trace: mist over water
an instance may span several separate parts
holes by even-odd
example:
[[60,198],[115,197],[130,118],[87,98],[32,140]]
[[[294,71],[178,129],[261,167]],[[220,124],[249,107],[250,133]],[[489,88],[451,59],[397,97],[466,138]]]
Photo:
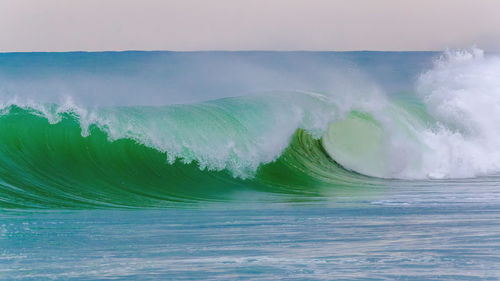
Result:
[[316,91],[333,92],[344,89],[354,91],[374,86],[383,87],[385,92],[392,93],[408,89],[419,72],[431,65],[434,53],[419,52],[415,53],[351,52],[344,53],[330,52],[262,52],[139,52],[67,53],[8,53],[0,54],[0,89],[4,100],[9,97],[30,98],[36,101],[44,101],[59,102],[68,98],[85,105],[163,105],[196,102],[273,91]]

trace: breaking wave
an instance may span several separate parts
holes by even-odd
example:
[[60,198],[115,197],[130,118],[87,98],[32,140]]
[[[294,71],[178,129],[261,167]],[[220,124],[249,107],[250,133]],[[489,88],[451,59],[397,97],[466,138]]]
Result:
[[287,196],[300,195],[320,196],[322,188],[382,185],[390,179],[413,180],[468,178],[499,173],[500,167],[500,57],[486,56],[478,48],[467,51],[448,51],[435,61],[434,66],[419,77],[415,92],[386,96],[376,87],[361,91],[330,94],[313,92],[280,92],[220,99],[206,102],[163,106],[92,107],[79,106],[69,100],[59,104],[17,99],[6,100],[1,108],[0,125],[0,208],[73,208],[167,206],[173,203],[226,200],[248,191],[259,191]]

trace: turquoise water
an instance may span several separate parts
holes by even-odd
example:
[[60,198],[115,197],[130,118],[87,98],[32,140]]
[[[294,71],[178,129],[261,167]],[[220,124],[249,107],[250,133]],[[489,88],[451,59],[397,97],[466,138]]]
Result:
[[138,210],[106,210],[23,212],[2,212],[0,229],[1,267],[0,276],[6,280],[105,280],[109,279],[140,280],[258,279],[315,280],[497,280],[500,273],[498,269],[500,245],[499,227],[500,195],[497,184],[484,184],[499,180],[493,178],[465,183],[450,182],[432,186],[393,187],[366,191],[361,194],[333,194],[329,202],[300,204],[212,205],[196,209]]
[[317,52],[222,52],[22,53],[0,54],[0,280],[18,280],[191,279],[392,280],[497,280],[498,272],[500,237],[499,219],[500,123],[500,58],[477,49],[439,53]]

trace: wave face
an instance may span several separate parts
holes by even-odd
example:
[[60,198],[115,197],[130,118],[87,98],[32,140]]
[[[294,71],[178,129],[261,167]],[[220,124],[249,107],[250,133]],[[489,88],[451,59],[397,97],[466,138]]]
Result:
[[[0,169],[2,204],[9,207],[76,207],[160,206],[174,202],[196,202],[200,200],[225,200],[237,193],[256,190],[286,194],[319,195],[314,187],[327,184],[348,185],[359,182],[356,178],[363,178],[344,170],[325,154],[319,139],[329,117],[337,118],[328,111],[321,111],[322,100],[312,94],[285,94],[225,99],[198,104],[157,107],[116,107],[87,110],[71,105],[61,106],[53,104],[37,105],[8,105],[0,118],[0,146],[1,160]],[[315,115],[303,111],[308,105],[315,109]],[[292,98],[301,106],[293,107]]]
[[[296,195],[313,200],[324,195],[328,189],[367,187],[390,184],[387,179],[416,180],[467,178],[499,173],[500,169],[500,130],[496,116],[500,116],[500,58],[484,55],[481,50],[448,51],[435,60],[433,65],[416,77],[416,90],[387,94],[386,88],[358,73],[355,80],[335,79],[350,82],[326,91],[273,91],[201,102],[152,106],[83,105],[80,98],[68,97],[61,103],[12,92],[15,84],[8,79],[8,93],[4,95],[0,119],[0,208],[94,208],[117,207],[159,207],[203,201],[222,201],[255,196],[259,200],[275,200],[274,195],[292,200]],[[263,199],[255,194],[263,194],[270,194]]]

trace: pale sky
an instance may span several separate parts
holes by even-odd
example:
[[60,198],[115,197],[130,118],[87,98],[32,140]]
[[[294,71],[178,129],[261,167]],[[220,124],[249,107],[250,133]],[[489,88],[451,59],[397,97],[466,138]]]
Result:
[[475,45],[488,51],[500,51],[500,0],[330,0],[147,0],[0,0],[0,52],[21,51],[69,51],[80,50],[91,51],[114,50],[174,50],[179,51],[202,50],[432,50],[442,50],[446,48],[463,48]]

